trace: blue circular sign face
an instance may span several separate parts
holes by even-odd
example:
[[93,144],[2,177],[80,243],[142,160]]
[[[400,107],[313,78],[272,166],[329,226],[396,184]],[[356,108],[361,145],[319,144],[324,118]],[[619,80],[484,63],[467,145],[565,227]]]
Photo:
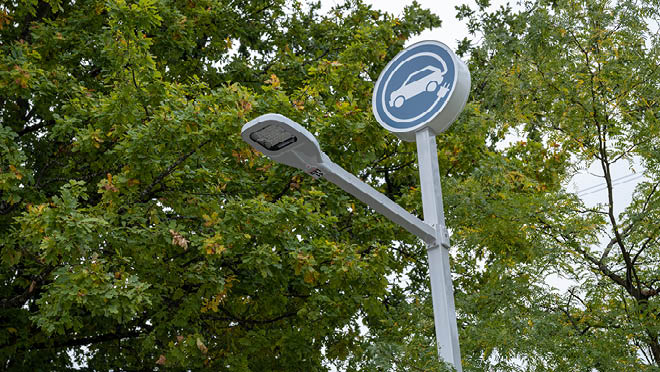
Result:
[[424,41],[413,45],[400,53],[388,64],[381,74],[374,89],[373,100],[373,110],[377,120],[387,129],[394,132],[405,132],[418,129],[431,121],[444,109],[456,86],[457,74],[456,58],[452,51],[443,44],[435,41]]

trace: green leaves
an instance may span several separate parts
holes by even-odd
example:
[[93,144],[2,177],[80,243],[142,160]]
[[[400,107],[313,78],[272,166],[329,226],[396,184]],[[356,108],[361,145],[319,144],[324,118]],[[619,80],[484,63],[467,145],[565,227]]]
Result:
[[[440,24],[439,18],[414,3],[397,19],[354,0],[337,6],[327,15],[318,14],[317,7],[279,1],[200,1],[196,2],[121,1],[7,3],[0,14],[0,113],[0,280],[0,351],[5,369],[68,368],[75,360],[90,369],[187,369],[221,371],[322,370],[444,370],[437,360],[424,245],[333,185],[271,161],[252,150],[240,137],[240,127],[252,118],[271,111],[287,115],[312,131],[329,157],[415,214],[422,215],[414,144],[400,142],[377,125],[370,112],[373,81],[410,36]],[[488,14],[489,1],[480,1],[476,11],[464,6],[458,10],[480,42],[463,41],[461,51],[469,62],[473,80],[472,98],[451,130],[437,137],[448,225],[451,232],[454,281],[465,370],[521,370],[520,359],[536,370],[651,370],[658,341],[657,316],[658,200],[657,41],[643,20],[657,18],[657,3],[527,2],[520,13],[506,6]],[[577,196],[563,191],[578,167],[599,160],[606,170],[615,161],[638,158],[648,172],[626,213],[612,217],[608,206],[584,207]],[[570,278],[574,286],[561,293],[545,284],[548,277]],[[604,232],[612,232],[610,240],[601,243]]]
[[[89,369],[174,368],[220,370],[288,370],[292,364],[303,370],[326,370],[329,362],[352,359],[361,337],[359,319],[364,313],[376,319],[384,314],[381,298],[389,291],[386,275],[404,270],[408,261],[388,249],[395,238],[408,247],[414,239],[335,187],[268,160],[248,147],[240,137],[240,128],[247,120],[267,112],[285,113],[315,133],[334,160],[408,204],[414,204],[410,195],[411,147],[384,136],[370,115],[371,86],[387,59],[398,51],[407,37],[439,23],[438,18],[414,4],[397,21],[356,1],[341,5],[329,16],[283,3],[208,1],[174,4],[147,0],[69,3],[57,1],[8,4],[2,12],[0,72],[2,126],[0,133],[0,240],[2,249],[0,303],[1,326],[11,331],[0,337],[0,351],[7,369],[64,368],[71,365],[68,349]],[[387,172],[388,186],[380,181]]]
[[[83,329],[99,327],[95,331],[101,331],[109,329],[107,325],[95,324],[90,324],[88,319],[106,319],[121,324],[130,324],[141,314],[143,309],[151,304],[150,296],[146,293],[150,285],[140,282],[137,277],[120,271],[112,273],[106,271],[105,264],[102,260],[93,259],[87,264],[60,267],[53,272],[55,279],[52,283],[45,286],[46,294],[37,301],[41,311],[31,319],[49,335],[54,334],[64,335],[69,332],[79,332]],[[81,318],[80,314],[88,314]]]
[[[629,257],[656,256],[650,246],[628,237],[633,231],[644,231],[650,243],[657,234],[644,223],[639,212],[654,214],[651,202],[658,196],[653,189],[656,181],[641,185],[629,209],[632,214],[615,215],[618,198],[606,195],[598,205],[587,208],[577,196],[562,191],[577,171],[595,162],[602,171],[605,189],[615,195],[611,170],[616,162],[634,159],[644,163],[653,158],[638,150],[641,143],[655,143],[653,121],[623,102],[642,102],[659,75],[645,68],[657,58],[656,39],[650,36],[645,5],[657,6],[654,1],[638,6],[628,3],[580,2],[526,3],[519,13],[506,8],[491,12],[463,7],[460,13],[484,41],[469,48],[471,69],[477,88],[472,94],[481,111],[491,115],[490,139],[495,142],[480,178],[475,171],[462,185],[470,185],[455,205],[458,226],[452,242],[474,249],[461,251],[457,266],[457,288],[476,293],[471,301],[461,304],[461,295],[456,300],[475,319],[470,319],[462,349],[468,352],[470,368],[522,370],[514,358],[521,358],[534,370],[654,370],[659,359],[650,356],[657,342],[654,327],[646,325],[650,315],[637,316],[634,307],[655,307],[656,298],[641,296],[657,270]],[[548,277],[568,280],[569,288],[561,291],[548,287]],[[502,145],[507,133],[514,133],[517,139]],[[657,180],[656,171],[648,167],[646,175]],[[645,128],[646,134],[637,137],[639,128]],[[499,158],[498,151],[505,151],[506,160]],[[469,206],[477,204],[484,214]]]

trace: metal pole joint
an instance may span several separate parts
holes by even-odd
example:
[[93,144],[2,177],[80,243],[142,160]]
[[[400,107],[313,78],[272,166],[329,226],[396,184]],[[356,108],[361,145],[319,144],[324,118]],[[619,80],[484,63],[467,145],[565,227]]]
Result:
[[448,250],[450,247],[450,241],[448,231],[445,226],[441,225],[430,225],[435,231],[435,235],[434,239],[430,241],[426,241],[427,249],[433,249],[437,248],[442,247]]
[[436,230],[438,234],[438,241],[442,247],[443,246],[446,250],[450,248],[450,241],[448,232],[447,228],[443,225],[441,225],[436,228]]

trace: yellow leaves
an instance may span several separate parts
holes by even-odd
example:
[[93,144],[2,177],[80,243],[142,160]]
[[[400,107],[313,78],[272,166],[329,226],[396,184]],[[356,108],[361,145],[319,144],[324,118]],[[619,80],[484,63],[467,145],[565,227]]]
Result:
[[469,227],[464,227],[457,230],[457,234],[464,237],[469,235],[481,233],[483,230],[483,228]]
[[21,180],[23,177],[22,173],[20,171],[19,172],[15,166],[10,164],[9,167],[10,172],[14,173],[15,178],[16,178],[19,180]]
[[249,101],[244,99],[240,99],[242,100],[239,100],[240,107],[243,111],[244,112],[248,113],[249,112],[252,110],[252,103]]
[[226,45],[227,49],[231,49],[232,47],[232,42],[230,38],[228,37],[224,40]]
[[96,129],[90,133],[90,137],[93,141],[93,146],[98,149],[101,145],[100,144],[104,142],[104,141],[101,136],[102,136],[101,130],[100,129]]
[[310,284],[314,284],[320,277],[320,273],[314,269],[313,265],[316,263],[314,257],[310,254],[306,254],[302,252],[298,252],[296,259],[297,261],[294,267],[295,274],[298,275],[302,274],[304,282]]
[[267,79],[264,83],[268,84],[274,89],[279,89],[281,84],[279,79],[275,74],[271,74],[269,79]]
[[517,64],[513,64],[515,65],[512,65],[508,72],[509,77],[510,76],[513,76],[519,73],[520,73],[521,69],[519,65]]
[[347,100],[343,100],[338,100],[335,104],[337,111],[345,116],[349,116],[360,112],[362,110],[353,103]]
[[42,213],[47,205],[48,204],[41,204],[35,207],[30,204],[28,204],[27,208],[29,213],[33,213],[37,215],[43,214]]
[[13,18],[4,10],[0,10],[0,30],[2,30],[5,24],[10,24],[10,23]]
[[249,113],[252,109],[253,108],[252,104],[249,100],[242,98],[237,102],[238,114],[238,115],[241,119],[246,113]]
[[216,312],[218,311],[218,307],[221,302],[223,302],[225,295],[226,297],[226,292],[224,291],[215,296],[210,300],[206,299],[203,300],[203,304],[201,309],[199,310],[203,313],[205,313],[209,311]]
[[335,104],[336,108],[340,110],[341,111],[347,111],[350,107],[350,103],[346,101],[337,101]]
[[105,6],[104,2],[97,2],[95,7],[94,9],[94,13],[95,11],[96,15],[100,15],[105,10]]
[[205,227],[209,227],[214,225],[217,224],[220,220],[219,216],[217,212],[213,212],[210,216],[207,214],[203,214],[202,217],[205,220],[204,225]]
[[641,102],[647,107],[645,108],[650,108],[656,104],[655,100],[651,100],[650,102],[644,97],[640,97]]
[[521,173],[517,171],[511,171],[507,173],[506,177],[510,179],[513,182],[519,182],[524,180],[525,176]]
[[296,190],[300,189],[300,185],[302,181],[302,178],[299,176],[294,176],[290,181],[289,186],[290,190]]
[[172,244],[178,246],[182,247],[185,251],[188,247],[188,241],[179,233],[172,229],[169,230],[169,231],[172,237]]
[[524,231],[528,229],[536,230],[537,228],[537,226],[533,224],[529,225],[527,224],[523,224],[520,229],[522,231]]
[[300,111],[304,109],[304,101],[302,100],[293,100],[292,102],[295,108]]
[[119,192],[119,189],[114,185],[113,180],[113,176],[109,173],[108,172],[106,179],[107,180],[102,181],[102,189],[113,192]]
[[227,296],[229,291],[233,285],[232,282],[236,280],[235,276],[230,276],[225,279],[225,284],[223,290],[218,293],[210,299],[203,299],[203,303],[202,307],[200,311],[203,313],[210,311],[217,312],[219,304],[224,302],[224,301]]
[[306,264],[306,263],[309,259],[309,256],[301,252],[299,252],[296,257],[297,263],[295,267],[295,272],[298,276],[301,272],[302,266]]
[[17,65],[15,65],[13,69],[17,72],[13,75],[16,76],[14,80],[16,84],[20,86],[22,88],[27,88],[28,86],[28,81],[30,77],[30,76],[29,72],[28,72]]
[[204,245],[203,245],[205,252],[209,255],[218,254],[222,254],[226,249],[222,243],[224,242],[221,234],[217,234],[213,236],[204,240]]
[[484,348],[483,354],[483,358],[486,359],[488,359],[490,356],[493,350],[493,347],[491,346],[487,346],[489,347]]

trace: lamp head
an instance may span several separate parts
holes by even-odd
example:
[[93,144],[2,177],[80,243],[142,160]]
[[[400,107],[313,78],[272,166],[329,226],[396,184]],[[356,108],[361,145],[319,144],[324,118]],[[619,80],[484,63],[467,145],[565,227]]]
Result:
[[313,175],[317,176],[319,165],[324,162],[324,155],[318,143],[312,134],[300,125],[285,116],[271,113],[260,116],[245,124],[242,128],[241,135],[244,141],[273,160],[280,163],[295,167]]

